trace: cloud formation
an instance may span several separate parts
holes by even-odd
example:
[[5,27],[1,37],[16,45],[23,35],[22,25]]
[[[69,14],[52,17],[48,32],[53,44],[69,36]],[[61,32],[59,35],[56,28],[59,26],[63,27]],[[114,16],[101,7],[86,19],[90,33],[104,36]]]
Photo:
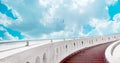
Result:
[[20,38],[14,35],[16,32],[13,34],[11,33],[9,29],[5,28],[5,27],[0,25],[0,40],[18,40]]
[[0,1],[0,11],[3,15],[4,14],[9,17],[13,19],[17,19],[17,17],[14,13],[12,9],[9,9],[6,5],[1,2],[1,0]]
[[[120,22],[119,21],[120,19],[119,8],[116,8],[117,2],[120,1],[120,0],[34,0],[18,0],[14,1],[10,0],[2,0],[2,5],[7,5],[4,7],[8,6],[7,11],[3,11],[6,12],[10,12],[11,17],[12,16],[16,15],[17,17],[17,19],[10,19],[7,14],[5,15],[4,15],[5,13],[0,12],[0,24],[2,24],[7,27],[18,31],[26,38],[65,38],[74,37],[89,36],[104,35],[108,34],[119,33],[120,32],[119,29]],[[117,13],[112,14],[113,13],[110,13],[114,7],[118,10]],[[11,37],[6,31],[5,35]],[[112,19],[111,21],[111,14],[113,16]],[[11,9],[12,9],[12,11],[8,11]],[[109,29],[110,28],[112,29]]]

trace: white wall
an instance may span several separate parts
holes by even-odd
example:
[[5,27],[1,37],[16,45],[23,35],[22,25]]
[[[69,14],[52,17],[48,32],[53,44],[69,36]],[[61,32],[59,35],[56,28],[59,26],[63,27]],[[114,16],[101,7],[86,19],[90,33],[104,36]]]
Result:
[[120,63],[120,58],[119,60],[120,56],[119,57],[120,53],[120,40],[118,41],[117,41],[113,43],[108,47],[107,48],[105,52],[105,57],[106,63]]
[[103,43],[112,41],[120,39],[120,34],[118,34],[114,35],[104,36],[92,37],[77,39],[79,38],[71,40],[64,40],[66,41],[62,40],[57,42],[54,42],[54,39],[52,43],[48,43],[43,45],[38,44],[24,47],[19,48],[3,52],[0,52],[0,63],[58,63],[66,57],[74,52],[84,48],[87,47],[93,46],[94,45]]

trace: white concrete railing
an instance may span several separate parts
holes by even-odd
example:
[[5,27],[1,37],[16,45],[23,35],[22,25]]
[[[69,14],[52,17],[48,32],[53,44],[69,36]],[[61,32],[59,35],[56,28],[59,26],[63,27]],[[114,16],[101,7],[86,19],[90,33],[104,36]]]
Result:
[[[6,51],[0,52],[0,63],[58,63],[66,57],[74,52],[75,52],[86,47],[89,47],[94,45],[103,43],[112,41],[120,39],[120,34],[118,34],[114,35],[104,36],[92,37],[77,39],[65,40],[59,41],[55,41],[54,43],[54,39],[52,42],[48,41],[47,42],[49,43],[43,44],[42,45],[38,43],[35,45],[31,45],[24,47],[14,49]],[[36,41],[35,41],[28,41],[33,43],[36,42]],[[38,42],[39,42],[41,41],[37,41]]]
[[116,42],[112,44],[108,47],[107,48],[105,52],[105,55],[106,63],[120,63],[120,40],[118,41],[116,41]]

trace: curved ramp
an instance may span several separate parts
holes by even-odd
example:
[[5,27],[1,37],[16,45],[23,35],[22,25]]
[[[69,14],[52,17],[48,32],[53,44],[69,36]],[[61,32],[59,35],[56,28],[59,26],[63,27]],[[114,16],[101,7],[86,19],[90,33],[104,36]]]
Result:
[[105,49],[113,42],[109,42],[107,43],[101,44],[87,48],[79,51],[75,53],[74,53],[66,58],[62,61],[60,62],[63,63],[104,63]]

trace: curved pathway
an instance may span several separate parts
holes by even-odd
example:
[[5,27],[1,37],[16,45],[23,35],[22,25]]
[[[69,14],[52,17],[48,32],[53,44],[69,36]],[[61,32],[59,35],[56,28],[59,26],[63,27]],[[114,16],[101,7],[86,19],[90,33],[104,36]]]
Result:
[[105,49],[113,42],[109,42],[107,43],[101,44],[87,48],[86,48],[75,53],[74,53],[66,58],[62,61],[59,63],[104,63],[104,57]]

